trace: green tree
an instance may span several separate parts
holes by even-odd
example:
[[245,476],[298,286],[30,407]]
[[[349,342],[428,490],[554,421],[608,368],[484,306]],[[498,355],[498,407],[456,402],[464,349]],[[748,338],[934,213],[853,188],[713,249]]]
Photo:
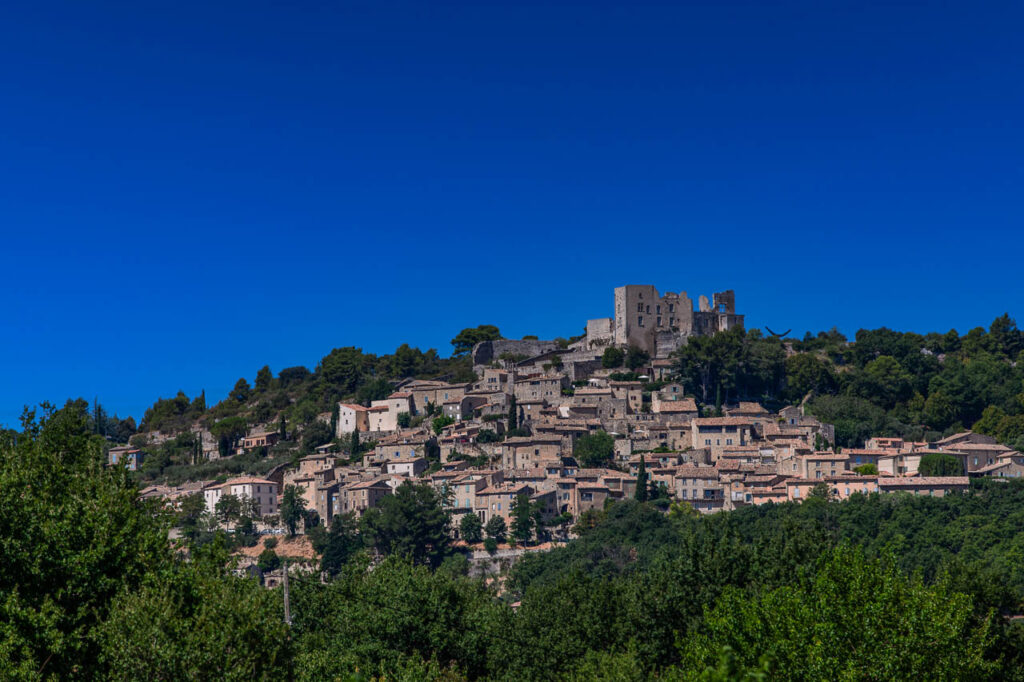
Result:
[[646,502],[649,494],[648,485],[648,476],[646,471],[645,458],[641,453],[637,474],[635,495],[634,496],[638,502]]
[[472,511],[463,515],[459,525],[461,538],[469,544],[479,543],[483,539],[482,530],[482,524],[479,517]]
[[286,418],[283,412],[280,416],[279,425],[279,437],[281,441],[287,441],[287,427]]
[[392,393],[394,389],[391,383],[382,377],[375,377],[360,386],[356,393],[357,402],[368,406],[374,401],[382,400]]
[[464,329],[450,341],[454,348],[453,356],[463,356],[470,352],[476,344],[485,341],[500,340],[502,337],[497,326],[491,325],[480,325],[477,327]]
[[243,377],[237,381],[233,389],[229,394],[229,398],[240,403],[246,402],[252,394],[252,390],[247,380]]
[[573,454],[581,466],[590,468],[606,466],[614,456],[614,440],[612,436],[602,430],[579,437],[574,445]]
[[494,628],[502,628],[511,637],[510,609],[495,599],[495,591],[479,581],[462,578],[447,571],[418,566],[394,556],[367,570],[364,564],[345,571],[327,585],[294,581],[294,634],[311,633],[297,644],[296,679],[304,681],[323,680],[434,680],[484,679],[488,674]]
[[877,466],[873,463],[867,463],[860,466],[854,468],[854,470],[857,474],[865,476],[873,476],[878,475],[879,472]]
[[287,485],[284,489],[279,510],[281,520],[287,529],[289,536],[295,537],[299,523],[303,518],[307,503],[302,494],[301,489],[293,485]]
[[238,681],[288,679],[292,654],[291,641],[281,615],[278,594],[262,587],[252,579],[240,579],[225,575],[222,568],[226,555],[220,555],[220,566],[209,560],[180,562],[173,569],[150,574],[139,588],[122,589],[110,605],[110,617],[98,631],[97,639],[102,649],[98,659],[105,669],[100,678],[108,680],[217,680]]
[[786,395],[788,400],[794,403],[798,403],[809,393],[826,394],[835,392],[838,384],[837,378],[832,366],[828,361],[821,359],[810,353],[798,353],[785,360],[785,370],[787,390]]
[[369,359],[363,354],[362,349],[353,347],[344,347],[334,349],[320,361],[319,373],[330,395],[335,396],[353,395],[363,380],[364,375],[368,370]]
[[222,523],[227,523],[240,517],[242,512],[242,507],[241,500],[236,496],[232,494],[223,494],[215,506],[215,511]]
[[602,367],[606,369],[613,369],[622,367],[625,359],[625,353],[620,349],[613,346],[609,346],[605,350],[602,356]]
[[383,555],[407,556],[413,563],[435,567],[439,566],[449,551],[450,542],[448,533],[449,515],[443,508],[441,495],[431,486],[425,483],[413,483],[407,480],[397,487],[394,494],[384,497],[377,506],[366,511],[360,522],[360,530],[367,543]]
[[511,537],[517,541],[524,544],[529,542],[533,536],[534,526],[535,521],[529,498],[526,494],[519,494],[513,504],[511,510]]
[[267,365],[258,370],[255,381],[255,390],[259,393],[264,393],[268,391],[272,388],[273,380],[273,373]]
[[514,394],[509,399],[509,405],[507,421],[509,431],[512,431],[518,428],[518,413],[517,400]]
[[260,571],[265,573],[274,571],[281,567],[281,560],[273,548],[265,548],[258,557],[257,561],[257,565]]
[[899,680],[940,679],[985,679],[994,673],[994,666],[983,657],[993,638],[986,619],[979,624],[972,616],[970,597],[951,591],[946,582],[926,587],[919,577],[906,578],[900,574],[891,558],[880,561],[866,559],[861,551],[841,547],[829,554],[815,577],[802,585],[787,586],[752,596],[736,588],[728,588],[706,616],[704,632],[683,642],[684,667],[697,671],[716,664],[725,648],[735,653],[737,670],[754,671],[763,668],[765,660],[791,680],[860,679],[865,677]]
[[321,555],[321,570],[333,577],[340,573],[343,568],[363,547],[363,542],[358,533],[358,522],[354,512],[336,515],[332,521],[329,530],[325,530],[322,526],[317,526],[309,533],[315,550]]
[[198,525],[199,520],[206,511],[206,506],[204,497],[202,493],[197,492],[186,495],[179,499],[178,504],[178,513],[177,520],[178,524],[182,529],[186,536],[195,531]]
[[440,435],[444,428],[456,422],[453,418],[446,416],[441,416],[433,419],[432,422],[432,427],[435,434]]
[[316,420],[306,427],[303,432],[302,445],[302,451],[306,453],[312,452],[318,447],[330,442],[334,439],[334,432],[326,422],[320,420]]
[[26,410],[16,439],[0,432],[0,549],[3,559],[0,575],[0,670],[13,679],[102,679],[108,676],[101,662],[96,628],[110,615],[115,594],[138,590],[150,573],[163,570],[173,562],[166,532],[170,520],[141,499],[123,468],[103,468],[102,440],[90,432],[87,401],[73,401],[59,411],[44,402],[41,418],[32,410]]
[[631,370],[636,370],[646,365],[650,360],[650,356],[648,352],[638,347],[630,345],[625,355],[625,366]]
[[507,533],[507,528],[503,517],[496,515],[489,519],[485,526],[485,531],[488,539],[491,539],[498,543],[505,541]]
[[219,420],[210,427],[210,432],[218,441],[218,448],[222,457],[226,457],[234,454],[234,450],[239,440],[246,435],[248,427],[246,419],[240,416],[232,416]]
[[956,409],[948,395],[940,389],[933,392],[926,399],[921,417],[926,425],[937,431],[942,431],[953,424],[956,418]]
[[921,476],[960,476],[964,475],[964,468],[959,458],[949,454],[941,453],[930,453],[922,456],[919,463],[918,471]]
[[492,429],[482,429],[477,433],[476,442],[479,444],[484,444],[497,442],[501,440],[501,437]]

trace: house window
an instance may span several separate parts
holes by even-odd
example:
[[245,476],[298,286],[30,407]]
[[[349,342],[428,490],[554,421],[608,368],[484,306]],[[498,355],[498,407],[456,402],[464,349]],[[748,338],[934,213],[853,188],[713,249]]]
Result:
[[662,319],[659,315],[656,320],[656,324],[657,326],[661,326],[662,324]]
[[668,309],[670,313],[674,312],[674,304],[669,304],[668,307]]
[[705,444],[707,445],[711,445],[711,439],[705,439]]
[[642,316],[638,316],[638,326],[642,327],[643,325],[643,316],[641,315]]
[[643,305],[642,303],[638,303],[637,308],[637,312],[643,312]]

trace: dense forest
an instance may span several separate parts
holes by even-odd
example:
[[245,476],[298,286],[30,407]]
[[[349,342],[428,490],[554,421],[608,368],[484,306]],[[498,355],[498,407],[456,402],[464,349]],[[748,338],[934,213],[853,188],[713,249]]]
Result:
[[[1016,680],[1024,677],[1024,631],[1015,619],[1024,599],[1024,482],[982,481],[966,493],[937,498],[896,494],[831,501],[821,497],[700,517],[681,504],[664,513],[650,503],[619,501],[580,525],[581,536],[562,548],[524,558],[501,580],[470,578],[456,548],[403,531],[400,516],[377,518],[362,546],[343,530],[320,540],[330,571],[294,576],[291,593],[292,625],[285,625],[281,592],[233,571],[226,536],[199,543],[167,540],[177,513],[141,499],[124,469],[103,467],[103,439],[90,428],[87,409],[73,403],[26,417],[20,430],[0,433],[0,671],[9,679],[178,679],[243,680],[496,679],[837,680],[874,679]],[[409,508],[436,512],[437,502],[407,486]]]

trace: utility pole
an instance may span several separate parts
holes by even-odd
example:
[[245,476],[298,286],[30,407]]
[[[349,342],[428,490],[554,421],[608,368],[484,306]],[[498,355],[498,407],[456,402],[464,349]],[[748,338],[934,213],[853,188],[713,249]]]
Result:
[[288,564],[286,558],[283,562],[283,591],[284,613],[284,623],[290,627],[291,623],[289,593],[289,587]]

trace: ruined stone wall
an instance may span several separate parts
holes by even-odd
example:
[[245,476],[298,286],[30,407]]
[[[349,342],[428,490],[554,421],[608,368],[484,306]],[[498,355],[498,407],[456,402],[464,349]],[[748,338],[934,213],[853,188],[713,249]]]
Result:
[[614,344],[614,329],[615,327],[613,318],[600,318],[587,321],[586,330],[586,348],[602,348]]
[[476,344],[472,351],[473,367],[488,365],[502,354],[508,353],[522,355],[528,357],[532,357],[560,348],[555,341],[533,340],[503,340],[487,341]]

